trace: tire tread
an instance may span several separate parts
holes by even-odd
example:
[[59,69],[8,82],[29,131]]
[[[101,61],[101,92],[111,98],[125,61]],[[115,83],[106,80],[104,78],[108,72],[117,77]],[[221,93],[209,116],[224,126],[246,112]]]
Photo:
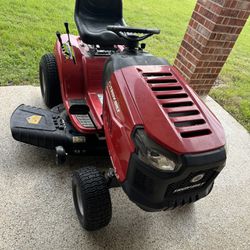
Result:
[[[62,101],[60,86],[60,81],[59,79],[57,65],[55,56],[51,53],[50,53],[43,55],[41,59],[39,68],[41,91],[42,89],[42,94],[44,101],[44,102],[48,108],[52,108],[60,104]],[[44,71],[46,83],[47,92],[45,94],[42,88],[42,71]]]
[[92,231],[100,229],[108,225],[111,219],[112,215],[112,208],[110,196],[107,186],[105,178],[96,167],[88,167],[74,172],[73,177],[73,182],[76,181],[80,186],[81,193],[84,200],[84,209],[85,215],[82,219],[78,211],[77,215],[83,227],[84,228],[89,231]]

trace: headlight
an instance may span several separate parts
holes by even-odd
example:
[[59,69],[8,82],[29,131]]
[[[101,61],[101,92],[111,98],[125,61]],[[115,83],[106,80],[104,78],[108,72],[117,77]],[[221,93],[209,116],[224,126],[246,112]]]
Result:
[[143,129],[137,129],[134,135],[134,141],[136,146],[137,154],[140,160],[141,160],[148,165],[155,167],[157,169],[164,171],[175,171],[180,165],[178,162],[177,157],[172,154],[168,152],[150,139],[145,133]]

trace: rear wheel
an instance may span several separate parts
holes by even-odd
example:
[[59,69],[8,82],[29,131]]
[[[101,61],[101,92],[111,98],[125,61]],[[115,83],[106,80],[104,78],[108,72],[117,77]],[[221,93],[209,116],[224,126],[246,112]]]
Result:
[[54,55],[50,53],[51,54],[46,54],[41,58],[39,70],[40,82],[41,91],[42,95],[45,105],[49,108],[51,108],[61,103],[62,103],[61,93],[60,88],[60,84],[57,67],[56,60]]
[[110,196],[109,191],[106,180],[103,174],[100,173],[97,168],[93,167],[87,167],[74,172],[73,176],[72,185],[73,198],[76,211],[80,223],[85,230],[91,231],[98,230],[108,225],[111,219],[112,215],[112,208]]

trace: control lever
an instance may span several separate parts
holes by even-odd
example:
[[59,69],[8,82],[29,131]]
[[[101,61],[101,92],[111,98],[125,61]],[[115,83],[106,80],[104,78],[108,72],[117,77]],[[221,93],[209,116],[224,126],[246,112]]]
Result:
[[64,55],[67,60],[72,60],[76,65],[76,60],[73,47],[72,46],[70,39],[69,25],[68,22],[66,22],[64,23],[66,30],[66,31],[68,38],[68,42],[64,43],[62,41],[61,34],[58,30],[56,33],[56,35],[58,39],[61,46],[62,51]]
[[68,36],[68,42],[70,49],[71,58],[73,61],[75,65],[76,63],[76,59],[74,54],[74,50],[72,46],[70,38],[69,23],[67,22],[64,23],[66,31],[66,32]]
[[61,38],[61,34],[58,30],[56,33],[56,35],[60,43],[62,50],[63,48],[63,43]]
[[69,56],[69,54],[70,53],[66,52],[65,47],[62,41],[61,34],[58,30],[56,33],[56,35],[57,37],[61,46],[62,51],[65,56]]
[[64,23],[66,30],[66,32],[68,36],[68,41],[70,46],[71,46],[70,35],[69,27],[69,23],[67,22]]

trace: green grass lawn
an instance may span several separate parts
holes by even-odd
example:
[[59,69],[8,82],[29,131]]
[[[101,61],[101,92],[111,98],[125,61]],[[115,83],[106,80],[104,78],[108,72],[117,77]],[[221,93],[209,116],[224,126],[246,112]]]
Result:
[[[77,34],[73,18],[74,4],[74,0],[68,1],[64,0],[58,1],[17,0],[0,0],[0,47],[1,51],[0,66],[0,85],[25,84],[38,84],[38,64],[41,56],[45,53],[52,51],[55,40],[55,33],[57,30],[64,32],[63,22],[66,20],[70,23],[72,33]],[[173,63],[175,57],[182,39],[196,1],[194,0],[180,0],[176,1],[168,0],[140,0],[134,1],[124,0],[124,15],[127,22],[130,26],[149,27],[155,27],[160,28],[162,32],[160,36],[156,36],[148,40],[148,50],[158,56],[163,56]],[[250,42],[250,23],[248,22],[237,43],[233,52],[224,68],[220,77],[224,84],[216,88],[212,92],[212,96],[226,108],[230,112],[250,131]]]

